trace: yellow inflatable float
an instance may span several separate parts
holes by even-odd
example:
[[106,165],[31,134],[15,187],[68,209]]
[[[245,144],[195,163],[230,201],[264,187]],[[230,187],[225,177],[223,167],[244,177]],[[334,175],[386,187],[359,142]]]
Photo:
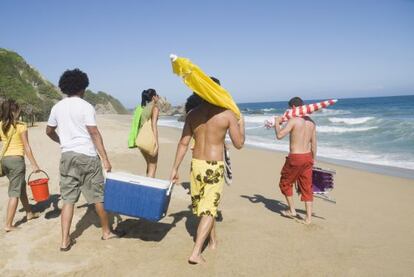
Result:
[[239,109],[233,99],[231,95],[222,87],[216,83],[196,65],[192,63],[189,59],[181,57],[177,57],[176,55],[170,55],[173,71],[174,73],[183,78],[184,83],[193,91],[202,98],[206,101],[214,105],[233,111],[238,118],[240,118],[241,114]]

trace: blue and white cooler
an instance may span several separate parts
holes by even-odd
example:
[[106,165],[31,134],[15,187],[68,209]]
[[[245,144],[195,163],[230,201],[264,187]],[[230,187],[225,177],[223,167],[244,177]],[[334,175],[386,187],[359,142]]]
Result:
[[163,218],[166,214],[170,200],[172,185],[170,181],[145,177],[126,173],[116,172],[118,173],[108,173],[106,177],[104,195],[104,208],[108,211],[134,217],[143,218],[152,221],[158,221]]

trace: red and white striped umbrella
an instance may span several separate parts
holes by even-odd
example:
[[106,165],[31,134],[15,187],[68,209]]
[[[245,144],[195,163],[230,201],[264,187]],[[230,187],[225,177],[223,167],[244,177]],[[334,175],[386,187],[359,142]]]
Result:
[[336,103],[339,100],[335,99],[331,99],[324,101],[305,105],[286,110],[282,117],[282,122],[289,120],[290,118],[297,117],[302,117],[310,114],[320,109],[325,108]]
[[[316,103],[308,104],[290,109],[286,110],[284,114],[282,116],[282,122],[285,122],[292,118],[297,117],[301,117],[306,116],[314,112],[315,111],[322,109],[334,104],[339,100],[336,99],[332,99],[328,100]],[[270,118],[272,119],[266,120],[265,124],[268,128],[274,125],[274,118]]]

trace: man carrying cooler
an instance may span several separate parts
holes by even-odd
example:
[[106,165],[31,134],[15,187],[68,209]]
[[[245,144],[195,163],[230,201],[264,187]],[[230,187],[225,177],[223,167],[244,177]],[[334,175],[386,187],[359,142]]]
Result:
[[78,201],[81,191],[89,204],[94,204],[102,226],[102,235],[101,239],[105,240],[116,237],[111,231],[109,224],[108,216],[104,209],[103,202],[103,192],[104,178],[102,170],[101,158],[104,168],[108,173],[111,169],[111,165],[108,159],[101,135],[97,127],[95,115],[95,111],[92,105],[82,99],[89,82],[87,75],[78,69],[64,71],[59,81],[59,86],[62,92],[68,96],[54,105],[51,111],[46,132],[49,137],[54,141],[60,144],[62,152],[60,163],[60,188],[63,201],[63,206],[61,216],[62,239],[60,251],[69,251],[75,241],[69,237],[74,208],[74,204]]
[[[312,186],[312,170],[316,154],[317,143],[316,140],[316,127],[311,118],[306,116],[301,118],[297,117],[289,119],[285,127],[281,129],[282,117],[275,117],[275,133],[278,140],[283,139],[286,135],[290,134],[290,150],[281,173],[280,181],[279,185],[282,192],[285,196],[290,209],[282,212],[283,215],[292,218],[297,216],[292,197],[293,193],[293,183],[298,182],[301,195],[301,201],[305,201],[306,213],[305,224],[311,224],[313,195]],[[289,107],[293,108],[301,106],[304,104],[302,99],[298,97],[294,97],[289,102]]]

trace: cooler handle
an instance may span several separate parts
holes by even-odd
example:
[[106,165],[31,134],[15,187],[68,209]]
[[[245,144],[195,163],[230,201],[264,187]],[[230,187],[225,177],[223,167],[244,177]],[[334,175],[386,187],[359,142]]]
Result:
[[167,191],[166,195],[169,196],[171,194],[172,188],[174,184],[175,183],[171,182],[167,190]]
[[140,185],[143,185],[143,183],[138,181],[132,180],[128,180],[129,183]]

